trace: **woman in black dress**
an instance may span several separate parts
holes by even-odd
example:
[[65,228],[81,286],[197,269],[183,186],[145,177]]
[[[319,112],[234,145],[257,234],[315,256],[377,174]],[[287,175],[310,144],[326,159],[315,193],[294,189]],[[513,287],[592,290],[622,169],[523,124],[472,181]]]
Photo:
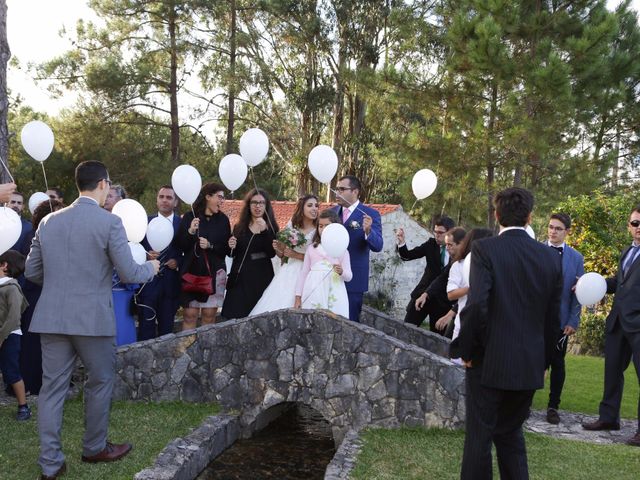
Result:
[[199,195],[192,206],[196,216],[191,212],[187,212],[183,217],[176,238],[176,243],[184,253],[184,259],[180,271],[180,276],[187,272],[196,275],[211,275],[213,285],[213,294],[209,295],[190,292],[180,292],[180,304],[183,308],[183,330],[191,329],[196,327],[199,309],[201,313],[202,324],[215,323],[216,312],[222,304],[225,292],[226,276],[225,256],[229,254],[228,242],[231,232],[229,218],[219,210],[224,201],[224,186],[214,183],[208,183],[203,186]]
[[[25,390],[34,395],[38,395],[42,382],[42,360],[40,338],[39,333],[29,332],[29,328],[35,308],[42,291],[42,286],[25,279],[23,291],[29,305],[21,317],[21,332],[20,371],[25,384]],[[63,204],[58,201],[52,200],[43,202],[36,207],[32,216],[33,230],[28,234],[23,246],[21,253],[26,256],[29,254],[32,239],[42,219],[50,213],[64,208]]]
[[273,278],[274,274],[271,258],[275,256],[273,245],[278,229],[269,198],[267,193],[260,189],[252,189],[245,197],[238,223],[234,227],[233,236],[228,240],[233,260],[223,307],[222,316],[226,319],[247,317]]

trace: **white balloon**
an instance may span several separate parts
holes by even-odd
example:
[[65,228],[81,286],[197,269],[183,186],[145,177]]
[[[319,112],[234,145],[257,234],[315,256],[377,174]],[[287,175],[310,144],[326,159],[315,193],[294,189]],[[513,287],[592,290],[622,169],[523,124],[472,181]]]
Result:
[[129,247],[134,260],[137,264],[141,265],[146,262],[146,252],[143,246],[139,243],[129,242]]
[[143,205],[132,199],[124,199],[117,202],[112,209],[112,213],[120,217],[122,220],[129,242],[138,243],[142,241],[146,233],[147,227],[147,215]]
[[318,145],[311,150],[308,157],[308,163],[309,169],[313,176],[321,183],[330,183],[337,171],[338,163],[338,159],[334,150],[330,147],[326,145]]
[[269,141],[265,132],[257,128],[251,128],[244,132],[240,138],[239,145],[240,153],[248,166],[254,167],[261,163],[266,158],[269,148]]
[[202,187],[202,179],[197,169],[190,165],[180,165],[173,171],[171,183],[174,191],[182,201],[188,204],[193,204],[198,196]]
[[22,224],[19,216],[15,211],[8,207],[0,207],[0,254],[2,254],[11,248],[18,240],[22,231]]
[[37,207],[44,201],[49,201],[50,197],[46,193],[42,192],[36,192],[31,195],[28,201],[28,208],[32,215]]
[[219,165],[219,176],[224,185],[232,192],[238,189],[243,184],[246,179],[248,170],[247,165],[242,157],[237,154],[230,154],[223,157]]
[[31,157],[40,162],[44,162],[48,158],[52,151],[54,144],[54,135],[50,127],[42,121],[36,120],[28,123],[24,126],[21,132],[21,142],[25,150]]
[[332,223],[324,228],[321,237],[321,243],[324,249],[329,256],[339,258],[344,254],[348,247],[349,243],[349,235],[345,227],[338,223]]
[[174,236],[174,229],[171,221],[162,215],[159,215],[150,221],[147,227],[146,237],[150,246],[153,251],[160,252],[169,246]]
[[525,230],[528,235],[533,239],[535,240],[536,239],[534,230],[532,228],[530,225],[526,225]]
[[607,290],[606,280],[599,274],[594,272],[589,272],[582,276],[581,276],[576,285],[575,293],[578,301],[581,305],[592,305],[597,303],[602,300]]
[[469,282],[470,274],[471,256],[471,252],[469,252],[465,258],[464,260],[463,267],[463,279],[467,286],[471,284]]
[[419,200],[429,197],[435,190],[437,186],[437,178],[434,172],[429,169],[422,169],[415,173],[412,182],[412,189],[415,196]]

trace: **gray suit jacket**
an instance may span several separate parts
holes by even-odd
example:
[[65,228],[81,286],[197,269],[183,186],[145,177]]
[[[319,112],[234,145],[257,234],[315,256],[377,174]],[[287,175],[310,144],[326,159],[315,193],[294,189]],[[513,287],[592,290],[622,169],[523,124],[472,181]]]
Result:
[[40,224],[34,237],[26,263],[25,275],[31,281],[43,286],[41,295],[34,312],[30,328],[30,332],[88,336],[112,336],[116,334],[115,319],[112,303],[112,278],[114,265],[122,281],[126,283],[138,283],[150,281],[154,275],[151,263],[139,265],[133,260],[122,223],[120,218],[102,209],[92,199],[81,197],[70,206],[47,216]]

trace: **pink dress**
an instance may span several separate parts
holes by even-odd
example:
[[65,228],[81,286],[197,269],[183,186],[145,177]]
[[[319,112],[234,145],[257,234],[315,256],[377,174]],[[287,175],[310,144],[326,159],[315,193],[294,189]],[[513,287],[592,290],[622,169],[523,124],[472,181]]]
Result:
[[[326,309],[344,317],[349,318],[349,303],[345,283],[351,280],[353,275],[351,270],[349,254],[347,250],[340,259],[328,256],[321,244],[314,248],[312,244],[306,251],[304,262],[296,286],[296,296],[301,296],[302,302],[302,308],[311,309]],[[341,264],[343,271],[342,275],[338,275],[332,268],[337,264]]]

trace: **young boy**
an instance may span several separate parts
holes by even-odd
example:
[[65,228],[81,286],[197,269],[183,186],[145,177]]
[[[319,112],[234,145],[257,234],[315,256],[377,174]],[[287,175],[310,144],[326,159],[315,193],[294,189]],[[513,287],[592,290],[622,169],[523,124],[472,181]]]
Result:
[[18,402],[18,411],[16,417],[18,421],[28,420],[31,416],[31,411],[26,401],[25,387],[19,369],[20,339],[22,333],[20,329],[20,321],[21,315],[28,305],[16,278],[24,272],[25,264],[25,256],[14,250],[10,250],[0,255],[0,368],[5,383],[12,387]]

